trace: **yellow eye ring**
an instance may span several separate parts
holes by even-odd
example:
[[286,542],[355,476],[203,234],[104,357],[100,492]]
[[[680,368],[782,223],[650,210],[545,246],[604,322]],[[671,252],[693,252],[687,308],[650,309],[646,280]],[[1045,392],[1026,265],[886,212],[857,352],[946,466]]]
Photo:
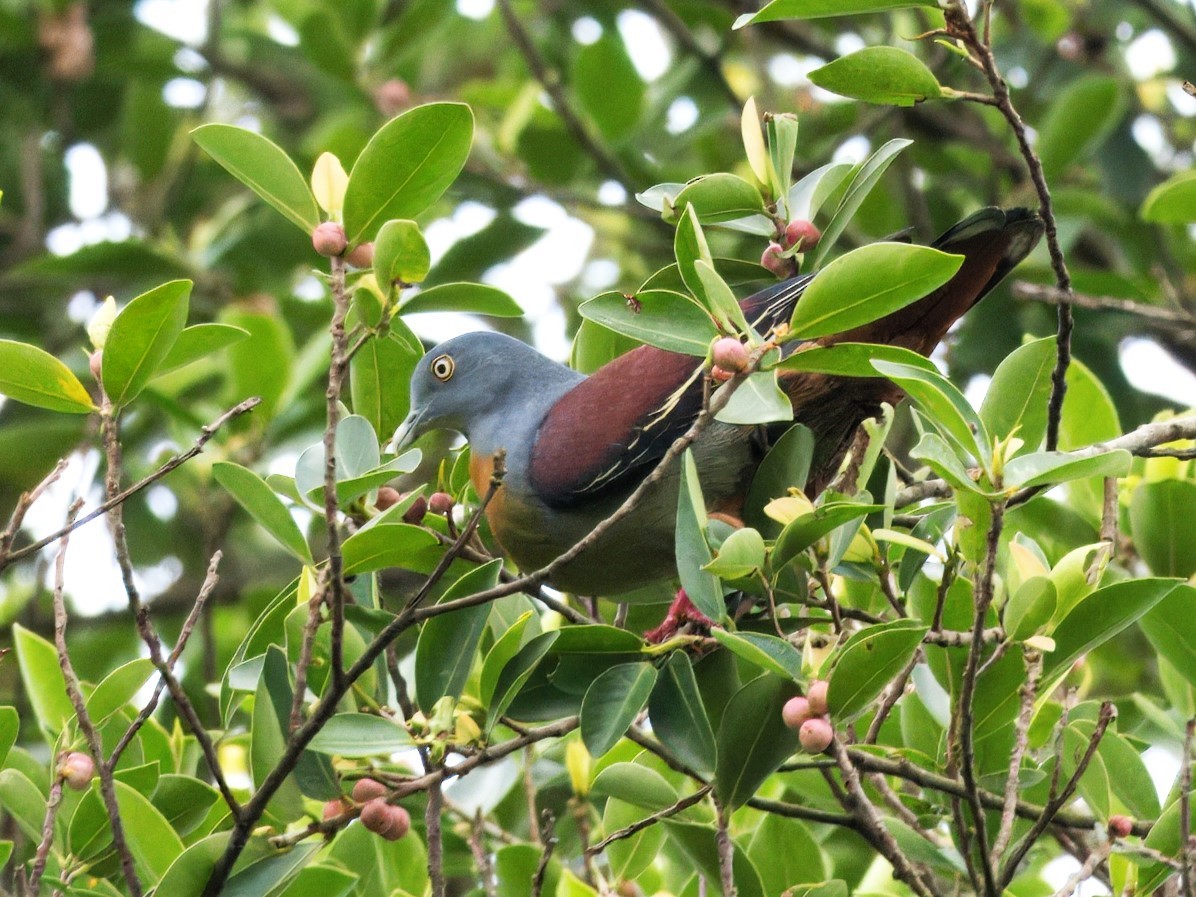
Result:
[[455,368],[455,363],[450,355],[442,354],[433,359],[430,364],[430,369],[433,375],[440,381],[445,382],[449,380],[453,375]]

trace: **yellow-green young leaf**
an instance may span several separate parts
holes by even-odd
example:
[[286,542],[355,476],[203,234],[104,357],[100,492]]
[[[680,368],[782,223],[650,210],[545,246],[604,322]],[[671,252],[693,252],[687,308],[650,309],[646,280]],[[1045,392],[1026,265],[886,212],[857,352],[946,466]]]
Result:
[[929,247],[898,243],[881,242],[858,248],[836,259],[814,277],[798,302],[790,323],[795,334],[806,339],[842,332],[877,320],[926,296],[951,279],[962,265],[963,256],[945,253]]
[[1024,451],[1033,452],[1039,448],[1046,431],[1047,399],[1050,392],[1051,375],[1055,360],[1055,341],[1053,337],[1029,342],[1019,347],[1002,361],[998,367],[980,408],[980,416],[994,437],[1002,439],[1014,434],[1025,442]]
[[223,167],[248,186],[260,197],[306,233],[310,233],[320,222],[315,199],[298,168],[282,149],[261,135],[243,128],[221,124],[207,124],[192,131],[192,138]]
[[498,317],[522,317],[523,310],[514,299],[502,290],[492,286],[475,283],[446,283],[424,289],[403,304],[400,310],[403,315],[410,314],[445,311],[486,315]]
[[312,171],[311,184],[313,195],[320,207],[334,220],[339,220],[343,208],[345,192],[348,184],[348,176],[338,158],[330,152],[324,152],[317,159]]
[[607,292],[581,304],[579,312],[583,318],[617,333],[670,351],[702,357],[708,352],[711,342],[719,332],[710,314],[689,297],[673,290],[644,290],[630,297],[618,291]]
[[254,519],[258,523],[290,553],[302,562],[309,565],[314,563],[310,548],[290,512],[275,492],[259,477],[253,472],[232,462],[218,462],[213,465],[213,476]]
[[422,282],[430,269],[430,254],[428,246],[416,222],[409,220],[392,220],[386,222],[379,231],[375,241],[373,270],[378,284],[385,291],[397,281],[410,284]]
[[63,362],[38,347],[10,340],[0,340],[0,394],[18,402],[49,410],[70,413],[86,413],[97,410],[85,387]]
[[810,73],[809,78],[816,85],[837,94],[871,103],[902,106],[911,106],[926,99],[941,97],[942,90],[933,73],[917,58],[904,50],[892,47],[868,47],[840,58]]
[[391,219],[414,219],[440,197],[457,176],[468,157],[473,135],[473,116],[468,106],[458,103],[433,103],[411,109],[387,123],[374,135],[358,157],[350,174],[344,202],[344,223],[349,244],[354,245],[372,239],[384,221]]
[[735,22],[732,28],[737,29],[753,23],[775,21],[786,19],[810,19],[836,16],[842,16],[922,6],[933,7],[938,5],[937,0],[773,0],[757,12],[741,15]]
[[185,326],[192,283],[186,279],[166,283],[135,298],[118,313],[109,330],[102,360],[102,383],[109,399],[116,408],[124,407],[141,392],[165,361]]
[[1175,175],[1153,188],[1142,205],[1140,214],[1143,220],[1162,223],[1190,223],[1196,221],[1196,171],[1189,170]]
[[103,350],[112,323],[116,316],[117,309],[115,300],[113,296],[108,296],[89,322],[87,326],[87,333],[94,349]]
[[761,124],[756,102],[753,95],[746,101],[741,116],[741,133],[749,166],[760,184],[768,185],[772,183],[770,159],[761,129]]
[[712,562],[705,567],[720,578],[737,579],[751,575],[764,566],[766,551],[764,540],[758,531],[748,526],[736,530],[724,540]]

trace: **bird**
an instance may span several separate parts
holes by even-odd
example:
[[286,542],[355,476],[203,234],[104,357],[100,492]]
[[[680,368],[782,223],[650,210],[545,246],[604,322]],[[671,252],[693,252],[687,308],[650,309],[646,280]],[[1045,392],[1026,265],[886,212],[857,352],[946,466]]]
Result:
[[[470,477],[479,495],[485,495],[500,453],[504,474],[485,511],[489,528],[504,553],[526,572],[542,568],[587,536],[648,476],[676,438],[690,429],[703,402],[702,359],[643,344],[586,376],[546,357],[529,345],[499,332],[481,331],[457,336],[431,348],[417,365],[410,383],[410,412],[394,435],[396,449],[435,429],[457,431],[470,443]],[[1042,219],[1032,210],[986,207],[955,224],[930,245],[942,251],[961,254],[965,260],[950,281],[919,300],[872,323],[785,349],[849,342],[883,343],[929,355],[954,323],[1032,251],[1043,231]],[[675,523],[680,476],[675,463],[626,517],[548,578],[555,588],[580,595],[614,597],[675,575]],[[830,481],[860,423],[903,396],[898,387],[884,379],[856,379],[809,373],[784,373],[779,383],[791,400],[794,420],[811,428],[818,446],[806,491],[815,496]],[[707,509],[739,517],[748,486],[766,448],[766,428],[713,421],[691,446]],[[818,271],[782,281],[739,301],[748,320],[760,334],[790,320],[795,305]]]

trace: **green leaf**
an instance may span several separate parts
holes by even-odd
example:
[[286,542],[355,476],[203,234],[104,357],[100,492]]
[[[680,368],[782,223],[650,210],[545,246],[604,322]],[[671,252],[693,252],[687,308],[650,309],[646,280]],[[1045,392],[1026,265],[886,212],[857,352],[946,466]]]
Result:
[[[907,139],[894,139],[885,143],[864,162],[855,173],[830,221],[827,225],[809,263],[810,270],[818,270],[831,249],[885,171],[899,153],[913,142]],[[850,4],[841,4],[836,0],[824,0],[836,7]]]
[[419,836],[414,832],[393,843],[370,832],[360,825],[352,825],[338,834],[327,854],[328,860],[358,873],[359,878],[357,894],[361,897],[421,897],[427,892],[428,886],[426,851]]
[[319,753],[349,758],[358,758],[388,755],[412,748],[413,742],[410,735],[402,725],[384,717],[366,713],[340,713],[332,716],[309,743],[308,749]]
[[[796,882],[819,881],[825,879],[830,870],[825,851],[812,835],[808,826],[799,820],[767,813],[753,833],[747,853],[761,875],[765,893],[769,895],[782,895],[786,887]],[[845,890],[842,897],[847,897]]]
[[741,632],[735,633],[719,628],[713,628],[710,633],[713,638],[737,656],[765,672],[770,672],[784,679],[797,679],[801,669],[801,655],[790,643],[776,636],[761,633]]
[[[648,827],[628,837],[611,842],[606,846],[604,853],[610,864],[611,871],[617,880],[635,879],[652,865],[660,853],[667,835],[662,825]],[[642,809],[615,798],[609,798],[603,809],[602,826],[603,832],[616,832],[644,819],[648,814]]]
[[375,133],[358,157],[351,171],[344,201],[344,222],[349,244],[353,246],[373,238],[383,222],[389,219],[414,219],[436,201],[456,178],[468,158],[473,132],[473,117],[468,105],[442,102],[416,107],[391,120]]
[[434,534],[420,527],[399,523],[395,523],[360,530],[342,543],[345,576],[354,575],[392,567],[408,569],[418,572],[429,572],[439,556],[439,542]]
[[788,394],[781,388],[775,371],[759,371],[749,375],[736,389],[727,403],[716,415],[716,420],[727,424],[750,425],[792,420],[793,406]]
[[46,798],[30,778],[18,769],[11,767],[0,771],[0,802],[4,807],[6,813],[11,815],[24,835],[33,843],[40,842],[41,830],[46,811]]
[[1196,686],[1196,628],[1191,623],[1196,617],[1196,589],[1185,585],[1177,588],[1166,596],[1139,620],[1139,625],[1158,654],[1167,660],[1189,683]]
[[1196,221],[1196,171],[1189,170],[1174,175],[1152,189],[1141,206],[1139,214],[1143,220],[1161,223],[1190,223]]
[[1123,477],[1129,472],[1132,456],[1126,450],[1116,450],[1080,458],[1063,452],[1039,452],[1021,455],[1009,461],[1004,470],[1005,481],[1008,486],[1025,488],[1050,484],[1055,484],[1088,477]]
[[299,844],[285,851],[273,851],[263,859],[253,862],[233,874],[220,893],[222,897],[273,897],[301,871],[320,848],[320,844],[308,842]]
[[964,257],[945,253],[930,247],[899,243],[879,242],[860,247],[834,260],[811,281],[796,306],[790,324],[794,334],[807,339],[844,332],[879,319],[926,296],[950,280],[960,268]]
[[657,771],[639,763],[616,762],[600,770],[592,785],[592,793],[617,798],[638,807],[655,812],[668,808],[678,801],[677,790]]
[[154,663],[148,658],[138,658],[119,666],[111,672],[99,683],[86,701],[87,711],[94,725],[100,727],[114,713],[124,707],[155,672]]
[[257,474],[235,463],[223,461],[212,465],[213,476],[252,517],[256,522],[291,554],[301,562],[310,565],[315,562],[304,536],[288,509],[279,497]]
[[997,368],[978,413],[992,435],[1002,439],[1014,434],[1025,442],[1027,451],[1036,451],[1045,437],[1047,420],[1047,404],[1051,387],[1051,378],[1056,356],[1054,338],[1045,338],[1023,344],[1006,357]]
[[764,201],[757,187],[738,176],[726,173],[717,173],[699,177],[689,182],[674,198],[675,208],[685,209],[690,204],[701,223],[717,223],[766,212]]
[[738,806],[754,795],[759,786],[796,750],[798,745],[796,733],[784,725],[781,713],[785,701],[797,693],[794,683],[765,673],[746,684],[732,697],[724,711],[717,738],[717,764],[715,778],[715,791],[722,803],[731,806]]
[[184,328],[188,312],[189,296],[192,285],[190,281],[178,280],[161,285],[137,297],[121,310],[113,322],[106,341],[102,359],[102,380],[105,391],[115,407],[124,407],[142,391],[166,359]]
[[38,347],[16,341],[0,339],[0,393],[15,401],[44,409],[69,413],[88,413],[97,409],[85,387],[63,362]]
[[742,527],[731,533],[718,548],[715,558],[705,568],[710,572],[721,579],[740,579],[751,575],[763,568],[766,558],[766,547],[762,536],[758,531],[750,527]]
[[813,221],[824,202],[853,170],[854,166],[846,162],[832,162],[815,169],[800,180],[789,190],[786,199],[786,206],[790,220],[804,220]]
[[790,488],[804,489],[814,453],[814,436],[809,428],[801,424],[795,424],[787,430],[768,452],[756,471],[748,491],[744,511],[744,519],[748,526],[754,527],[767,537],[774,538],[782,529],[781,524],[764,514],[763,509],[771,500],[785,495]]
[[722,590],[718,579],[704,569],[713,557],[705,536],[707,515],[692,451],[686,450],[682,463],[682,483],[678,497],[678,508],[675,535],[676,563],[682,587],[696,607],[711,620],[720,621],[726,614]]
[[712,340],[720,334],[709,313],[689,297],[669,290],[645,290],[630,297],[618,291],[606,292],[581,304],[579,311],[582,317],[615,332],[666,350],[703,357],[707,354]]
[[1125,108],[1125,99],[1121,85],[1117,78],[1111,75],[1093,73],[1073,79],[1055,94],[1039,129],[1036,149],[1048,180],[1058,175],[1074,162],[1080,161],[1096,150],[1121,119]]
[[749,327],[741,307],[733,292],[711,262],[704,259],[696,259],[694,263],[694,271],[702,289],[694,295],[712,312],[717,321],[722,322],[723,329],[728,332],[748,333]]
[[[254,395],[262,397],[262,403],[255,412],[255,416],[268,420],[272,417],[289,386],[296,367],[295,350],[290,332],[285,323],[276,316],[231,309],[221,315],[223,322],[241,327],[250,333],[249,338],[234,345],[228,350],[227,361],[231,391],[237,398]],[[327,352],[323,352],[323,363],[327,363]]]
[[769,116],[765,123],[767,142],[771,166],[770,173],[773,179],[771,184],[773,197],[784,197],[790,187],[798,136],[798,117],[791,113],[780,113]]
[[884,509],[884,505],[870,505],[847,502],[832,502],[816,508],[814,512],[797,517],[786,525],[775,541],[771,561],[774,572],[779,570],[820,539],[839,527]]
[[166,819],[152,804],[148,799],[131,786],[117,780],[115,784],[117,802],[124,827],[127,844],[143,883],[148,886],[155,884],[164,876],[173,862],[182,854],[184,847],[182,841]]
[[643,106],[645,84],[635,67],[623,41],[616,32],[607,32],[598,40],[578,48],[574,54],[572,85],[582,108],[592,119],[605,139],[615,141],[625,138],[639,121]]
[[934,432],[925,432],[917,444],[910,452],[911,457],[925,463],[939,476],[956,488],[983,495],[984,490],[969,473],[968,469],[960,459],[957,452],[944,439]]
[[[674,252],[680,276],[690,293],[702,303],[704,288],[698,276],[695,266],[697,261],[703,261],[712,266],[713,262],[709,247],[696,214],[690,205],[683,210],[677,225],[674,241]],[[703,303],[709,311],[714,312],[707,303]]]
[[230,832],[220,832],[208,836],[190,845],[177,857],[159,883],[157,893],[174,897],[200,897],[216,863],[226,847]]
[[483,284],[473,283],[447,283],[423,289],[402,304],[400,311],[402,315],[432,312],[449,312],[468,313],[499,317],[521,317],[524,313],[519,304],[501,289]]
[[557,632],[550,631],[540,634],[528,642],[503,666],[494,681],[493,700],[486,703],[488,714],[487,731],[494,726],[507,709],[552,647],[558,636]]
[[1054,615],[1056,607],[1056,588],[1051,579],[1045,576],[1033,576],[1023,582],[1008,600],[1003,612],[1004,625],[1008,638],[1019,641],[1026,639],[1038,632]]
[[155,372],[154,376],[159,376],[187,365],[244,340],[250,336],[249,332],[243,328],[221,323],[205,323],[183,328],[174,344]]
[[1130,526],[1135,547],[1153,574],[1161,576],[1174,576],[1186,578],[1196,572],[1196,529],[1191,524],[1191,514],[1196,505],[1196,481],[1170,479],[1151,482],[1143,481],[1134,489],[1130,503]]
[[906,51],[893,47],[868,47],[833,61],[809,73],[809,80],[816,85],[839,95],[871,103],[902,106],[911,106],[926,99],[941,97],[942,89],[934,75],[920,60]]
[[1110,639],[1143,616],[1181,585],[1174,579],[1139,579],[1116,583],[1097,590],[1082,601],[1059,624],[1052,635],[1057,646],[1054,651],[1045,656],[1043,682],[1049,682],[1055,674],[1064,675],[1080,656]]
[[16,742],[20,729],[20,716],[15,707],[7,706],[0,706],[0,768],[3,768],[9,752]]
[[409,284],[423,282],[430,268],[430,252],[425,239],[417,223],[411,220],[391,220],[383,224],[375,240],[373,270],[378,284],[385,292],[397,281]]
[[275,144],[263,136],[239,127],[221,124],[208,124],[191,131],[194,141],[236,178],[251,188],[255,193],[309,235],[319,223],[319,211],[305,178],[291,159]]
[[909,365],[937,373],[934,363],[918,353],[899,347],[876,344],[844,342],[826,346],[812,346],[808,348],[800,348],[777,365],[777,371],[820,373],[852,377],[875,378],[877,371],[871,366],[874,359]]
[[654,733],[662,743],[688,765],[704,775],[714,771],[716,759],[716,748],[713,731],[702,700],[690,660],[683,651],[673,651],[661,670],[649,700],[649,715]]
[[[485,658],[480,683],[479,693],[483,706],[491,706],[501,673],[518,652],[538,631],[538,626],[532,623],[537,619],[533,610],[526,610],[499,636]],[[533,632],[527,633],[530,624]]]
[[613,665],[597,676],[587,690],[581,704],[580,721],[581,736],[589,753],[594,757],[601,757],[609,751],[627,731],[647,702],[657,679],[656,669],[648,662]]
[[965,462],[967,457],[977,458],[987,467],[991,462],[992,441],[982,420],[957,387],[941,375],[922,368],[876,360],[873,365],[878,371],[901,386],[927,417],[960,452],[960,460]]
[[833,668],[829,679],[828,704],[835,722],[846,723],[863,713],[882,692],[887,685],[912,658],[929,628],[914,620],[898,620],[890,623],[870,626],[852,636],[843,647]]
[[42,728],[49,734],[51,743],[75,716],[74,709],[66,692],[66,683],[59,663],[57,651],[52,643],[19,624],[13,624],[12,636],[23,685],[33,712]]
[[749,24],[789,19],[808,19],[843,16],[915,7],[934,7],[938,5],[936,0],[772,0],[757,12],[742,15],[734,22],[733,29],[739,29]]
[[395,431],[409,410],[410,398],[407,385],[421,356],[400,340],[388,336],[369,338],[350,361],[350,388],[354,413],[365,417],[379,436],[386,438]]
[[[458,699],[472,669],[476,652],[490,613],[490,605],[480,604],[430,618],[424,624],[419,633],[415,655],[415,675],[416,695],[420,707],[427,711],[441,698],[448,695]],[[499,557],[464,574],[445,591],[438,603],[448,602],[490,589],[498,583],[503,561]]]

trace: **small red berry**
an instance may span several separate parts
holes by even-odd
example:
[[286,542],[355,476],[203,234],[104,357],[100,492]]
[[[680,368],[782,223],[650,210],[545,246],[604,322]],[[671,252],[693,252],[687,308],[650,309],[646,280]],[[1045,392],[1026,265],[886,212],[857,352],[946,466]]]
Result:
[[739,373],[743,371],[748,367],[749,355],[747,348],[739,339],[732,337],[723,337],[714,342],[711,352],[712,362],[718,367],[726,371]]
[[388,793],[386,787],[381,783],[376,780],[367,777],[358,780],[354,785],[352,792],[353,800],[359,803],[363,803],[379,798],[383,797]]
[[313,248],[321,255],[325,257],[339,256],[344,252],[348,244],[344,227],[337,222],[325,221],[317,226],[312,233],[312,240]]
[[345,257],[348,263],[355,268],[364,269],[371,267],[373,265],[374,253],[374,245],[372,241],[355,246]]
[[389,829],[392,819],[389,806],[381,797],[366,802],[362,809],[359,817],[363,826],[370,831],[381,835]]
[[806,695],[809,705],[810,714],[813,716],[820,716],[826,714],[829,710],[827,702],[828,684],[825,680],[816,680],[810,684]]
[[379,488],[375,501],[375,507],[380,511],[385,511],[399,502],[402,496],[395,487],[387,486],[383,486]]
[[782,717],[786,726],[794,730],[799,730],[804,723],[811,718],[808,700],[804,697],[798,696],[790,699],[786,702],[782,710]]
[[415,500],[403,515],[403,521],[408,524],[419,525],[423,520],[427,512],[428,506],[427,499],[421,496]]
[[380,113],[389,118],[397,114],[411,105],[411,92],[408,83],[398,78],[392,78],[379,85],[373,92],[373,98],[375,106]]
[[404,837],[410,829],[411,822],[410,815],[403,807],[387,805],[390,812],[390,824],[387,830],[381,833],[384,838],[391,841],[397,841]]
[[772,242],[764,251],[761,257],[760,264],[775,275],[779,277],[789,276],[793,271],[792,260],[782,257],[783,249],[778,243]]
[[817,717],[805,721],[801,726],[798,733],[801,746],[806,752],[814,754],[821,753],[827,749],[833,740],[833,730],[829,722],[825,718]]
[[322,819],[326,821],[340,816],[348,810],[350,805],[342,797],[338,799],[326,801],[323,806],[322,813]]
[[1127,816],[1121,815],[1113,815],[1109,817],[1107,824],[1107,829],[1110,839],[1116,839],[1128,837],[1132,833],[1133,827],[1132,821]]
[[79,791],[86,790],[95,774],[95,765],[93,759],[87,754],[79,752],[70,752],[62,760],[59,767],[59,774],[65,783],[74,790]]
[[821,231],[810,221],[796,218],[787,225],[785,233],[785,244],[790,247],[799,246],[801,251],[807,251],[815,247],[821,238]]
[[455,501],[452,496],[444,492],[435,492],[430,498],[428,502],[428,509],[433,513],[441,515],[446,515],[450,513],[455,505]]
[[713,380],[720,383],[728,381],[734,376],[733,372],[725,370],[720,367],[716,366],[711,369],[710,375]]

